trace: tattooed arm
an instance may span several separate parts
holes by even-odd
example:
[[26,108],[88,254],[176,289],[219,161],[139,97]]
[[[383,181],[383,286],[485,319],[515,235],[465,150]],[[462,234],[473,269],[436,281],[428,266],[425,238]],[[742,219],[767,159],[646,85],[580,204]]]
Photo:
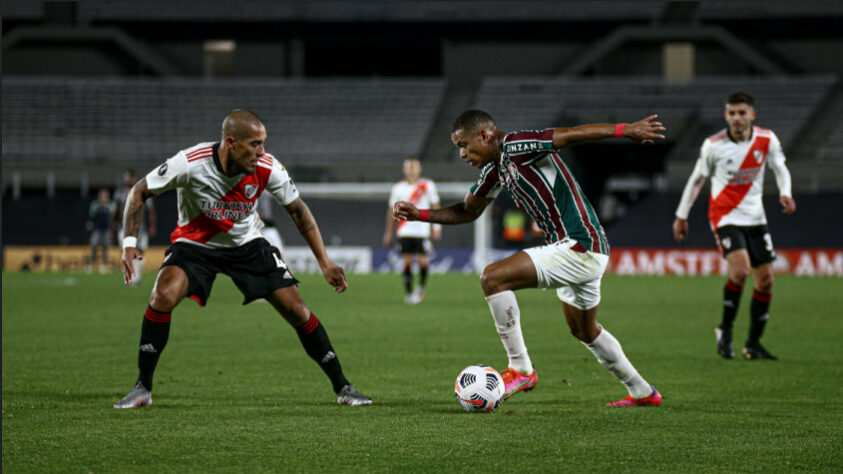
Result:
[[307,243],[315,257],[327,282],[332,285],[337,293],[343,292],[348,286],[342,267],[337,266],[330,261],[324,246],[323,240],[315,219],[308,207],[301,198],[297,198],[293,201],[284,207],[290,216],[299,232]]
[[[144,202],[150,197],[154,195],[147,187],[146,179],[142,178],[132,188],[129,193],[123,214],[123,221],[124,239],[128,237],[137,238],[141,224],[142,219]],[[124,276],[124,284],[129,285],[135,272],[134,267],[134,260],[139,260],[143,259],[143,252],[136,248],[136,244],[123,248],[122,265]]]

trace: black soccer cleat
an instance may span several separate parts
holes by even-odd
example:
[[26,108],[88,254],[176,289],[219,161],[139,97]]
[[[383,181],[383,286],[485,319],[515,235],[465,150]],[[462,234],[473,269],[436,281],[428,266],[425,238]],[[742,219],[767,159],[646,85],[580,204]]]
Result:
[[752,345],[748,345],[742,349],[742,353],[745,358],[749,360],[777,360],[777,357],[769,353],[760,343],[757,343]]
[[718,354],[724,358],[731,359],[735,357],[735,354],[733,348],[731,331],[725,331],[719,327],[716,327],[715,330],[717,349]]

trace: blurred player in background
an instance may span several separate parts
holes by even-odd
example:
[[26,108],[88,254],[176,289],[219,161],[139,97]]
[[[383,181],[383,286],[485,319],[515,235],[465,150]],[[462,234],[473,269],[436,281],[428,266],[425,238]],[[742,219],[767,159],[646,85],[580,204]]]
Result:
[[277,248],[283,253],[283,245],[281,237],[276,225],[276,221],[274,217],[273,204],[273,199],[271,195],[267,194],[262,194],[257,203],[258,210],[258,214],[264,226],[261,232],[264,238],[272,245]]
[[[404,268],[403,275],[405,290],[405,304],[418,304],[423,300],[429,268],[429,254],[431,250],[430,238],[437,240],[441,238],[441,225],[424,222],[399,220],[396,232],[402,255]],[[397,201],[407,201],[419,207],[437,209],[441,206],[436,184],[431,180],[421,177],[422,167],[418,158],[407,158],[403,164],[404,180],[397,182],[392,188],[387,212],[383,242],[384,247],[392,245],[394,220],[392,209]],[[419,275],[419,285],[413,290],[412,266],[414,258],[418,261]]]
[[641,377],[625,355],[619,342],[596,321],[601,279],[609,260],[609,246],[596,214],[556,150],[573,144],[609,137],[627,137],[644,144],[665,137],[657,132],[665,130],[654,115],[630,124],[596,124],[573,127],[507,133],[498,129],[489,113],[472,109],[459,116],[452,127],[451,139],[464,161],[480,170],[480,177],[462,202],[442,209],[421,209],[409,202],[398,202],[394,208],[395,218],[453,224],[467,223],[477,219],[503,188],[518,206],[539,224],[544,233],[547,245],[527,249],[486,267],[481,276],[481,283],[500,337],[509,358],[508,368],[500,372],[505,382],[505,399],[518,392],[532,390],[537,382],[537,375],[529,357],[520,326],[520,311],[513,290],[528,288],[556,289],[571,333],[593,353],[599,362],[627,388],[629,395],[607,405],[612,406],[655,406],[661,404],[662,398],[658,391]]
[[733,326],[744,285],[748,276],[752,273],[754,286],[750,311],[751,316],[749,333],[742,355],[748,359],[777,359],[759,343],[768,319],[773,279],[772,263],[776,257],[762,202],[764,172],[767,162],[774,172],[783,212],[788,215],[796,211],[796,205],[791,193],[791,179],[780,142],[772,131],[751,125],[756,117],[753,98],[748,94],[737,91],[727,97],[723,115],[729,127],[709,137],[703,142],[698,160],[685,188],[675,214],[673,229],[675,239],[681,242],[687,238],[689,226],[687,221],[690,210],[706,179],[711,178],[711,196],[709,202],[709,220],[717,244],[728,264],[728,278],[723,293],[723,311],[722,322],[715,330],[717,350],[723,358],[734,358],[732,341]]
[[[123,232],[122,225],[124,209],[128,201],[128,197],[131,189],[137,181],[136,175],[134,170],[130,169],[125,172],[123,176],[123,185],[115,191],[115,203],[116,205],[113,220],[113,224],[117,230],[117,242],[123,242]],[[138,236],[137,248],[141,251],[145,251],[148,247],[149,239],[156,236],[157,230],[157,216],[155,211],[154,200],[150,197],[144,204],[144,211]],[[144,260],[138,260],[135,264],[135,273],[132,280],[132,285],[137,286],[141,284]]]
[[91,233],[90,238],[90,242],[91,252],[88,265],[86,269],[90,272],[97,259],[97,248],[101,249],[102,259],[99,270],[101,274],[107,272],[108,254],[111,239],[110,237],[112,217],[115,207],[114,202],[110,200],[110,193],[108,189],[103,188],[98,191],[97,200],[91,203],[89,209],[89,219],[87,226]]
[[178,190],[179,223],[171,235],[172,245],[167,251],[142,322],[138,362],[139,374],[135,387],[113,407],[130,408],[151,404],[152,377],[160,355],[166,345],[170,330],[171,311],[187,296],[206,306],[217,272],[229,275],[244,296],[244,305],[263,297],[294,327],[307,354],[315,360],[331,381],[339,404],[368,405],[372,400],[357,391],[346,379],[324,327],[302,300],[295,279],[285,264],[278,249],[270,245],[261,235],[256,203],[264,189],[283,205],[312,251],[328,283],[340,294],[348,288],[343,269],[329,260],[315,219],[298,192],[285,168],[271,155],[265,152],[266,129],[258,117],[246,110],[235,110],[224,119],[220,143],[202,143],[181,151],[136,183],[129,194],[124,221],[123,259],[124,282],[130,285],[136,260],[143,258],[137,246],[143,203],[152,196],[174,188]]

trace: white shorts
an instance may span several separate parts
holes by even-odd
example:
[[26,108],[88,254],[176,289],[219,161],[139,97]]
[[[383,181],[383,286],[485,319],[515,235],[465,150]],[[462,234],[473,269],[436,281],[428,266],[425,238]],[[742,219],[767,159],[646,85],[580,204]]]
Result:
[[537,272],[538,287],[542,289],[556,289],[558,298],[563,302],[582,310],[586,310],[596,307],[601,300],[600,287],[602,276],[609,262],[609,256],[595,252],[576,250],[572,248],[576,245],[582,250],[582,246],[573,240],[565,240],[549,245],[529,248],[524,250],[532,260]]

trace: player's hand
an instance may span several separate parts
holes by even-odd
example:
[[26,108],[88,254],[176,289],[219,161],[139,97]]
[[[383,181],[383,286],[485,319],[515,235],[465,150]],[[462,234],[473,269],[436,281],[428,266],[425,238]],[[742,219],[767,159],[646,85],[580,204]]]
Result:
[[656,113],[639,121],[627,124],[624,129],[624,136],[642,144],[652,144],[657,139],[664,140],[665,136],[658,132],[664,132],[666,129],[661,122],[654,121],[658,116]]
[[442,236],[442,229],[438,227],[434,227],[432,230],[432,236],[433,240],[440,240]]
[[404,220],[413,221],[418,219],[420,213],[417,207],[411,203],[403,201],[400,201],[395,203],[393,207],[393,217],[398,220]]
[[687,220],[676,218],[673,224],[673,231],[674,237],[677,242],[681,242],[687,239],[688,231],[688,224]]
[[135,247],[126,247],[123,251],[121,262],[124,276],[124,285],[129,285],[132,283],[132,279],[135,274],[134,264],[134,260],[143,260],[143,252]]
[[785,214],[793,214],[796,210],[796,204],[792,197],[784,196],[780,197],[780,202],[782,206],[782,212]]
[[389,234],[385,234],[383,238],[383,247],[390,247],[392,242],[392,237],[391,233],[387,233]]
[[344,292],[349,287],[342,267],[329,262],[322,270],[326,281],[334,288],[335,292],[340,293]]

